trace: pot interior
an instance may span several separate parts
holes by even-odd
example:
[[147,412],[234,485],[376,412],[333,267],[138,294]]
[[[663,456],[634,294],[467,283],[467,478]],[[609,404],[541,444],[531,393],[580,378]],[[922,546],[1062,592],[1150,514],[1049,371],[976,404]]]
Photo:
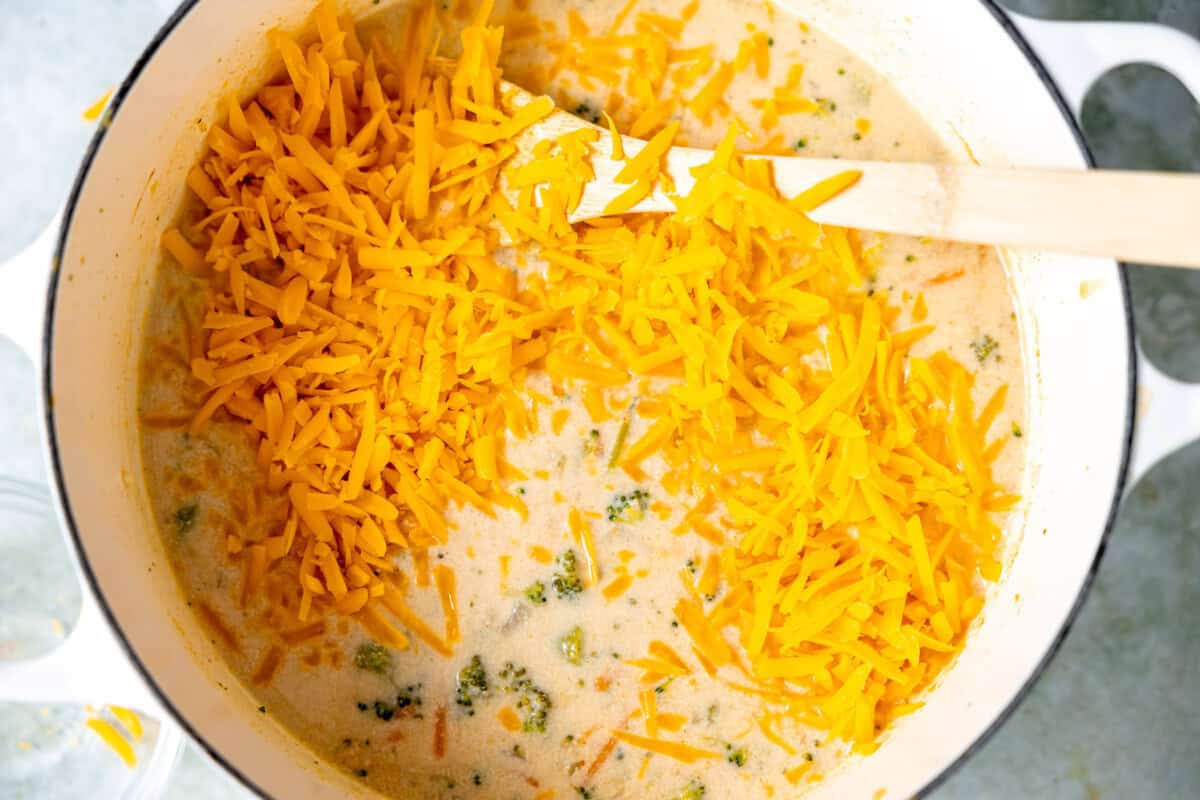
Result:
[[[98,137],[67,211],[68,231],[51,292],[47,410],[58,486],[74,535],[96,588],[144,672],[200,743],[258,790],[280,797],[339,797],[367,790],[328,766],[257,710],[252,697],[231,674],[180,595],[147,500],[136,423],[140,332],[159,255],[159,237],[182,201],[185,174],[201,151],[207,126],[220,118],[219,100],[231,91],[250,91],[280,68],[267,58],[263,33],[273,26],[298,27],[311,11],[308,0],[275,0],[234,4],[207,1],[188,3],[138,66],[114,103],[115,115]],[[1111,262],[1015,251],[1006,255],[1027,366],[1028,459],[1021,510],[1006,533],[1008,562],[963,653],[930,693],[922,710],[898,722],[873,756],[851,760],[812,789],[812,797],[912,796],[950,766],[1005,712],[1053,647],[1092,571],[1123,475],[1131,408],[1129,311],[1119,270]],[[919,0],[810,0],[781,3],[856,53],[903,92],[954,151],[990,166],[1086,166],[1076,135],[1036,70],[984,2],[933,4]],[[352,12],[375,10],[369,0],[347,3]]]

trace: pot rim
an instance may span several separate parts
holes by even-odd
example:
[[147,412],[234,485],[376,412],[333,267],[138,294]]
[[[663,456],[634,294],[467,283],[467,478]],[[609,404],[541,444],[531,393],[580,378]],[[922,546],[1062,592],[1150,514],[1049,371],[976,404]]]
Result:
[[[85,554],[82,537],[66,488],[55,419],[53,375],[53,335],[60,270],[52,270],[47,292],[45,321],[42,336],[42,407],[51,474],[68,532],[67,539],[84,578],[122,650],[157,699],[195,744],[246,788],[264,799],[272,796],[210,744],[173,703],[138,656],[107,601]],[[1117,479],[1097,550],[1073,604],[1055,638],[1020,688],[997,714],[994,720],[954,759],[926,782],[915,796],[924,796],[944,783],[985,746],[1022,704],[1059,650],[1073,626],[1093,584],[1113,530],[1128,479],[1134,429],[1135,401],[1138,383],[1134,320],[1126,264],[1117,263],[1128,344],[1127,396],[1124,431]],[[54,263],[62,263],[70,228],[82,190],[109,128],[128,94],[165,41],[200,0],[182,0],[144,49],[113,96],[103,119],[88,145],[67,198],[55,248]],[[1060,111],[1089,169],[1097,165],[1079,124],[1045,64],[1000,5],[998,0],[978,0],[1007,34],[1032,67]]]

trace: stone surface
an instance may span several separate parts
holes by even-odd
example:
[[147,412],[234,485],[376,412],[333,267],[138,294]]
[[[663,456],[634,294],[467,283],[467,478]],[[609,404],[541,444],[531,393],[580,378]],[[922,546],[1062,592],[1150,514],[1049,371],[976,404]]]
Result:
[[[930,795],[938,800],[1036,797],[1090,800],[1100,797],[1177,798],[1200,796],[1200,586],[1195,577],[1200,558],[1200,509],[1191,493],[1200,475],[1200,446],[1187,447],[1155,468],[1132,492],[1123,509],[1090,596],[1056,658],[1021,706],[978,754]],[[63,200],[92,129],[78,113],[122,77],[174,4],[168,0],[4,0],[0,26],[0,161],[4,191],[0,193],[0,262],[30,242]],[[1200,119],[1196,104],[1176,80],[1152,68],[1132,65],[1105,77],[1090,95],[1083,114],[1089,143],[1103,166],[1200,171]],[[0,706],[0,797],[93,797],[99,781],[121,773],[114,757],[81,733],[77,712],[59,707],[36,712],[26,707]],[[58,635],[52,621],[69,619],[79,599],[63,551],[50,533],[22,529],[25,538],[0,529],[0,600],[0,644],[41,625],[48,643]],[[1175,376],[1200,381],[1200,275],[1136,266],[1130,270],[1139,334],[1150,357]],[[33,370],[16,348],[0,339],[0,476],[39,481],[44,468],[35,416]],[[1007,0],[1013,10],[1053,18],[1161,21],[1200,36],[1199,0]],[[191,746],[177,766],[166,795],[173,798],[237,798],[249,796]],[[42,559],[38,581],[12,566],[17,559],[5,546]],[[19,614],[22,626],[6,623]]]

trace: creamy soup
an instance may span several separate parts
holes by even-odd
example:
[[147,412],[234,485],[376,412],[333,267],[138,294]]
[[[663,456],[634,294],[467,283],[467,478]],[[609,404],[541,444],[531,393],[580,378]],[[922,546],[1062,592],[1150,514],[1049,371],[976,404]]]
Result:
[[[561,386],[543,371],[531,369],[522,390],[532,401],[529,436],[504,435],[505,483],[526,511],[445,504],[446,543],[387,550],[394,571],[375,569],[402,585],[409,617],[395,621],[409,646],[389,646],[357,615],[340,614],[317,598],[302,619],[296,596],[300,552],[266,566],[249,563],[288,524],[289,495],[264,467],[260,431],[224,408],[192,431],[192,420],[212,393],[191,367],[214,345],[204,321],[227,277],[164,260],[146,327],[140,392],[146,481],[183,591],[211,632],[213,640],[268,714],[367,784],[400,797],[558,798],[791,796],[835,766],[848,750],[847,738],[772,706],[734,666],[707,672],[677,609],[689,580],[703,609],[717,609],[729,588],[719,580],[723,513],[715,510],[707,537],[688,525],[698,497],[670,484],[664,459],[653,454],[634,472],[619,468],[620,458],[655,422],[637,413],[645,387],[631,381],[599,415],[585,385]],[[600,124],[602,109],[627,133],[645,108],[627,94],[626,65],[588,62],[583,40],[657,24],[673,52],[703,55],[674,65],[662,91],[693,97],[726,61],[735,74],[707,122],[682,105],[637,134],[649,136],[672,118],[682,123],[678,143],[715,148],[731,121],[742,120],[744,150],[859,159],[943,161],[956,159],[904,99],[850,52],[782,10],[741,0],[705,0],[691,6],[672,0],[622,9],[614,3],[529,1],[513,8],[501,3],[491,17],[507,26],[501,61],[506,77]],[[945,353],[975,373],[970,397],[981,410],[1002,386],[1010,387],[991,424],[992,438],[1009,440],[990,464],[995,484],[1015,492],[1020,482],[1024,386],[1016,320],[1002,264],[993,249],[864,234],[858,242],[867,270],[860,291],[893,311],[885,324],[893,333],[931,325],[909,354],[914,359]],[[392,10],[360,23],[360,39],[402,49],[405,12]],[[516,271],[518,284],[548,273],[535,245],[493,255]],[[469,9],[441,13],[443,51],[452,56]],[[636,737],[680,743],[683,754],[660,752]],[[811,100],[817,110],[788,111],[789,97]],[[778,120],[762,118],[774,96],[780,97]],[[602,68],[620,73],[617,85],[592,73]],[[183,212],[188,223],[208,213],[199,206]],[[961,643],[970,615],[965,614],[952,642]],[[983,582],[972,574],[968,589],[983,596]],[[677,31],[663,21],[687,18]]]

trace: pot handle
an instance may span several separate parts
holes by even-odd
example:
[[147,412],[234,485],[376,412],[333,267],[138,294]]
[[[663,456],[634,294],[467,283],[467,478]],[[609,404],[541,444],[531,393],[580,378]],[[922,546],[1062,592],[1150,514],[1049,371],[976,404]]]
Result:
[[[0,661],[0,701],[25,702],[52,702],[123,705],[145,712],[168,724],[170,719],[156,698],[133,669],[124,650],[117,640],[95,599],[87,582],[83,581],[81,614],[65,642],[49,654],[33,659]],[[21,252],[0,267],[0,332],[20,346],[40,370],[43,356],[42,340],[49,280],[54,268],[54,252],[61,225],[61,212],[42,233]],[[48,499],[44,514],[51,518],[57,513]]]
[[74,628],[63,643],[50,653],[33,659],[0,661],[0,702],[96,704],[126,706],[152,716],[166,725],[171,719],[140,676],[132,669],[124,650],[117,640],[89,588],[85,586],[82,592],[82,607]]
[[1172,378],[1156,368],[1142,352],[1139,345],[1136,356],[1137,384],[1133,446],[1129,466],[1127,487],[1131,489],[1156,463],[1188,443],[1200,438],[1200,384],[1189,384]]
[[1179,79],[1195,98],[1200,99],[1200,42],[1181,31],[1156,23],[1110,22],[1084,22],[1043,20],[1009,12],[1010,18],[1044,63],[1074,114],[1079,116],[1086,93],[1099,78],[1113,68],[1132,63],[1146,63],[1165,69]]
[[0,332],[12,340],[40,367],[42,355],[42,341],[49,281],[55,265],[54,253],[61,227],[62,215],[60,210],[45,229],[26,248],[0,267]]
[[[1041,58],[1074,114],[1079,117],[1086,94],[1096,80],[1113,68],[1130,63],[1148,63],[1169,71],[1187,87],[1194,97],[1200,99],[1200,41],[1172,28],[1152,23],[1051,21],[1010,13],[1011,19]],[[1200,386],[1182,382],[1168,376],[1155,367],[1138,347],[1136,353],[1138,395],[1136,400],[1135,433],[1127,486],[1132,487],[1156,463],[1183,445],[1200,437]]]

